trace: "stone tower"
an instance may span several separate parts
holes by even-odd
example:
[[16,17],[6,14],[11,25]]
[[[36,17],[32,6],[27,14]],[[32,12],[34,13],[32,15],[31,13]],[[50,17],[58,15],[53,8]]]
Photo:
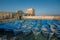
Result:
[[17,19],[22,19],[22,15],[24,12],[20,10],[18,10],[16,14]]
[[35,16],[35,10],[32,8],[28,8],[26,11],[27,16]]

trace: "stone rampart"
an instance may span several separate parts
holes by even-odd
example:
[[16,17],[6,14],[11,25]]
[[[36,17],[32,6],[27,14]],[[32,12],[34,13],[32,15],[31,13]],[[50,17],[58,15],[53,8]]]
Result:
[[23,19],[43,19],[48,20],[52,20],[57,19],[55,20],[60,20],[60,16],[22,16]]

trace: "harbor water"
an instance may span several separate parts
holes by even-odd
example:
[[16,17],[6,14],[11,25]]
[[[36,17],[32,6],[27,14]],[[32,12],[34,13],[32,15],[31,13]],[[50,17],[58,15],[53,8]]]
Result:
[[60,20],[16,20],[12,22],[10,21],[5,23],[5,22],[0,23],[0,40],[60,40]]

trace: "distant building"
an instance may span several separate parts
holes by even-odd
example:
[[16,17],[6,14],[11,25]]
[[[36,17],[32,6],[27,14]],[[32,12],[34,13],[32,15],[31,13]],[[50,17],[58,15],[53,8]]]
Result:
[[16,13],[17,20],[18,19],[22,19],[22,17],[24,14],[24,12],[20,10],[19,9]]
[[6,19],[10,20],[9,19],[15,20],[16,19],[21,19],[19,20],[24,19],[47,19],[51,20],[58,19],[60,20],[60,16],[35,16],[35,9],[31,8],[28,8],[25,13],[21,10],[19,10],[16,12],[0,12],[0,21]]
[[5,19],[15,18],[18,19],[22,19],[22,17],[24,14],[24,12],[20,10],[16,11],[18,12],[0,12],[0,20]]
[[33,8],[29,8],[26,10],[26,14],[24,15],[31,16],[35,16],[35,10]]
[[5,19],[14,18],[15,13],[13,12],[0,12],[0,19]]
[[23,19],[22,16],[35,16],[35,10],[32,8],[28,8],[25,13],[21,10],[19,10],[16,12],[0,12],[0,20],[3,19],[8,19],[12,18],[19,19]]

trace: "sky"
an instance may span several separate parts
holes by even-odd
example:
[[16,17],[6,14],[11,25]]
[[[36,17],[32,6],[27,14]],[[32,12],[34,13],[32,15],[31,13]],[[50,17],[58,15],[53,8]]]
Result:
[[34,8],[35,10],[35,14],[38,15],[60,15],[60,0],[0,0],[0,12],[16,12],[18,10],[23,10],[21,11],[26,12],[26,9],[29,8]]

